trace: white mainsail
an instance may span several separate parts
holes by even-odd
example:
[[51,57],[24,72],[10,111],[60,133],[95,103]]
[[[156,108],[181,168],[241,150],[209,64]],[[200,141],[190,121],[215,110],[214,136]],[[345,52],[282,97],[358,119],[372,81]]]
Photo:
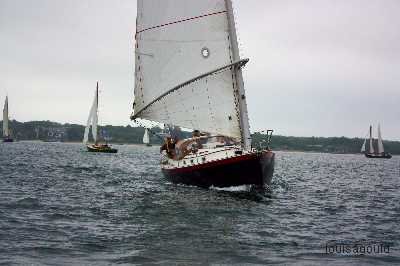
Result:
[[370,126],[370,134],[369,145],[370,143],[369,147],[370,145],[369,149],[369,153],[371,154],[375,153],[373,145],[372,130],[372,126]]
[[97,143],[97,133],[98,113],[98,83],[97,83],[94,100],[90,110],[88,120],[87,119],[87,124],[85,129],[83,142],[84,144],[88,143],[89,137],[90,126],[92,126],[92,135],[95,143],[96,141]]
[[384,148],[382,140],[380,125],[379,123],[378,126],[378,130],[377,128],[378,134],[378,153],[380,154],[384,153]]
[[249,60],[240,60],[237,44],[231,0],[138,0],[137,15],[135,83],[135,98],[133,119],[140,118],[187,128],[198,129],[206,132],[234,137],[242,140],[245,147],[249,147],[250,137],[246,103],[243,86],[242,74],[240,68]]
[[8,137],[10,136],[9,131],[9,122],[8,105],[8,96],[6,96],[5,102],[3,110],[3,137]]
[[145,132],[143,138],[143,142],[144,144],[148,144],[150,143],[149,132],[148,134],[148,130],[146,127]]
[[366,150],[366,143],[367,139],[365,139],[361,148],[361,153],[365,152]]

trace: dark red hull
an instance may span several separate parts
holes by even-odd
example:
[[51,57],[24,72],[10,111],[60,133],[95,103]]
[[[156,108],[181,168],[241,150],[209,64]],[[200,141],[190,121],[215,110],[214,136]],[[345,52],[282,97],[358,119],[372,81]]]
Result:
[[11,138],[6,138],[4,139],[3,140],[4,143],[10,143],[15,141]]
[[259,187],[263,187],[271,184],[272,177],[274,169],[274,163],[275,153],[268,151],[261,152],[255,152],[250,154],[237,156],[232,158],[224,159],[183,168],[167,169],[161,169],[166,178],[175,183],[179,183],[207,188],[212,186],[217,187],[227,187],[245,185],[255,185]]

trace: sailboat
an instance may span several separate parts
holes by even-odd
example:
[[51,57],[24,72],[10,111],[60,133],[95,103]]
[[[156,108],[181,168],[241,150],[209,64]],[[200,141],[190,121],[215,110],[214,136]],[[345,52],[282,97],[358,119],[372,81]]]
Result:
[[252,147],[242,69],[250,59],[240,59],[232,4],[231,0],[200,1],[196,0],[137,0],[137,18],[135,40],[135,98],[131,119],[139,124],[144,120],[182,127],[193,130],[192,137],[187,139],[177,139],[172,136],[166,137],[164,145],[160,149],[165,156],[161,163],[161,169],[165,177],[173,182],[204,187],[226,187],[244,185],[253,185],[260,187],[270,185],[274,169],[275,154],[269,149],[258,151]]
[[369,133],[369,147],[368,152],[366,152],[367,140],[366,138],[364,142],[361,149],[361,153],[364,153],[367,158],[381,158],[388,159],[393,158],[391,154],[384,151],[384,148],[381,133],[380,125],[378,123],[378,127],[377,132],[378,133],[377,146],[378,149],[376,153],[374,147],[374,143],[372,135],[372,125],[370,126]]
[[13,142],[13,141],[9,127],[9,117],[8,100],[8,96],[6,96],[5,102],[3,110],[3,142]]
[[145,146],[151,147],[149,146],[153,146],[150,144],[150,139],[148,130],[146,127],[143,138],[143,143],[147,145]]
[[[98,82],[97,82],[94,100],[91,108],[89,114],[86,127],[85,129],[83,142],[86,146],[88,151],[91,152],[115,153],[119,150],[113,148],[107,143],[106,139],[103,139],[104,143],[101,143],[101,141],[98,135],[97,129],[98,125],[98,101],[99,97],[98,88]],[[92,128],[92,135],[94,142],[94,144],[88,144],[90,127]]]

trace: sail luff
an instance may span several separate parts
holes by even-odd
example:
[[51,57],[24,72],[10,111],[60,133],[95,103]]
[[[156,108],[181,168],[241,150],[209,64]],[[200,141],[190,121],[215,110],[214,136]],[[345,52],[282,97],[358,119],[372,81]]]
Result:
[[369,153],[373,154],[374,153],[375,153],[373,145],[372,130],[372,126],[370,126],[370,135],[369,142],[370,146],[369,149]]
[[9,122],[8,105],[8,96],[6,96],[6,98],[3,111],[3,137],[9,137]]
[[[250,128],[248,114],[246,99],[245,94],[243,77],[241,68],[237,67],[235,70],[236,85],[238,88],[236,91],[237,95],[237,99],[239,104],[239,120],[242,139],[243,148],[247,150],[251,150],[251,141]],[[237,37],[235,21],[233,11],[232,0],[225,0],[227,11],[228,20],[230,37],[232,52],[233,61],[239,61],[240,57]]]
[[378,126],[378,130],[377,128],[378,134],[378,153],[380,154],[384,153],[384,148],[382,140],[380,125],[379,123]]

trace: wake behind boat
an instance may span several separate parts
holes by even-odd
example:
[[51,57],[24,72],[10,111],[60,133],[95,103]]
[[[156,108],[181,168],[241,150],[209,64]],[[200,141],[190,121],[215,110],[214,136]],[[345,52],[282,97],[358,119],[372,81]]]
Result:
[[[91,108],[87,122],[86,128],[85,129],[83,142],[86,146],[88,152],[114,153],[116,153],[119,151],[117,149],[113,148],[107,143],[106,138],[103,137],[102,140],[105,143],[101,143],[100,139],[98,136],[98,100],[99,96],[98,89],[98,82],[97,82],[94,100]],[[88,144],[90,127],[92,128],[92,135],[94,142],[94,144]]]
[[161,150],[168,155],[162,160],[161,169],[165,176],[173,182],[206,187],[212,186],[223,187],[251,184],[261,186],[270,185],[274,168],[274,153],[268,149],[259,151],[252,148],[244,84],[241,70],[249,60],[240,58],[231,0],[200,1],[176,0],[147,0],[138,2],[137,11],[135,82],[135,93],[134,112],[131,116],[132,120],[142,119],[197,130],[191,139],[180,140],[172,136],[166,139]]
[[5,102],[3,110],[3,142],[8,143],[12,142],[14,141],[12,137],[11,136],[11,132],[9,128],[9,115],[8,100],[8,96],[6,96]]
[[377,152],[375,152],[374,145],[374,141],[372,135],[372,125],[370,126],[369,133],[369,147],[368,152],[366,152],[367,140],[366,138],[364,142],[361,149],[361,152],[364,153],[367,158],[372,158],[389,159],[393,156],[389,153],[385,152],[382,139],[380,126],[378,123],[378,130],[377,128],[378,133],[377,146]]

